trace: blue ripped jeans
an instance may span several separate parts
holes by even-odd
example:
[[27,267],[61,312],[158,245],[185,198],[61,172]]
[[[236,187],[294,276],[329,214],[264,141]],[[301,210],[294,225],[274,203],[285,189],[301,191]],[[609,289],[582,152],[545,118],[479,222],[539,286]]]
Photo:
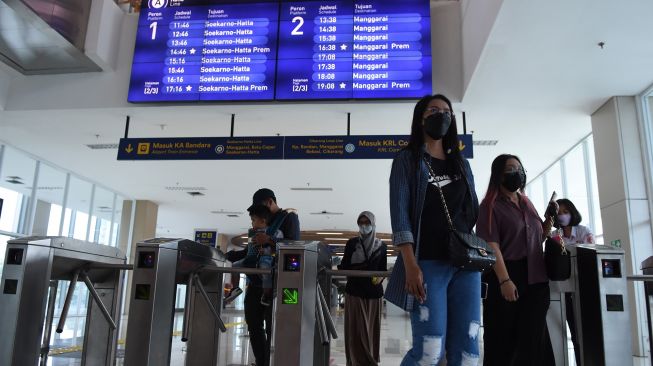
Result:
[[455,268],[445,261],[431,260],[420,260],[418,264],[422,271],[426,290],[426,300],[423,305],[416,302],[415,308],[411,313],[411,321],[413,337],[413,345],[401,362],[401,366],[433,366],[437,365],[446,352],[447,366],[477,366],[479,358],[479,349],[478,336],[480,325],[480,311],[481,297],[480,272],[464,271]]

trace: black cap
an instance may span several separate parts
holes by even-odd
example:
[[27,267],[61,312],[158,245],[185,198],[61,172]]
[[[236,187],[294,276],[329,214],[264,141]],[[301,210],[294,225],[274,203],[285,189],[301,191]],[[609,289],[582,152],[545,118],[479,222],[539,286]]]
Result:
[[276,202],[276,198],[275,195],[273,191],[267,188],[261,188],[254,193],[252,201],[252,205],[248,208],[248,212],[249,211],[256,205],[260,204],[265,200],[269,198],[273,198]]

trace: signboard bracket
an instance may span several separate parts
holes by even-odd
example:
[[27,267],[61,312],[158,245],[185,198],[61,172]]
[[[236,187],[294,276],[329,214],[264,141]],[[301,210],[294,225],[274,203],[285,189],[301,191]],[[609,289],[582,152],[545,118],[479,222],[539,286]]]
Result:
[[128,114],[126,117],[125,129],[124,138],[127,139],[128,137],[130,122],[130,117]]

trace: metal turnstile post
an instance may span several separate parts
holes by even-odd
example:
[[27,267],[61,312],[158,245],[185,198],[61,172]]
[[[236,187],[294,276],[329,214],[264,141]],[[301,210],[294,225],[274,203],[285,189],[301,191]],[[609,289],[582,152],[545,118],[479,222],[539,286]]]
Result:
[[2,276],[2,292],[0,296],[0,322],[3,326],[0,341],[0,365],[11,365],[15,366],[34,365],[47,362],[56,295],[56,289],[51,285],[51,281],[64,280],[72,281],[57,331],[62,332],[78,276],[84,270],[84,279],[93,289],[97,296],[96,301],[90,301],[86,317],[86,330],[84,335],[81,365],[114,365],[117,344],[117,324],[108,324],[106,319],[119,319],[119,308],[121,297],[121,289],[120,270],[127,269],[125,255],[116,248],[62,237],[25,237],[9,241]]
[[189,240],[160,238],[143,241],[137,245],[127,333],[125,360],[125,366],[150,366],[169,365],[171,357],[171,345],[175,308],[176,284],[184,284],[188,286],[185,300],[186,306],[183,321],[182,339],[187,344],[186,365],[217,366],[219,347],[219,332],[227,330],[219,315],[222,298],[222,273],[215,271],[224,265],[224,256],[216,249]]

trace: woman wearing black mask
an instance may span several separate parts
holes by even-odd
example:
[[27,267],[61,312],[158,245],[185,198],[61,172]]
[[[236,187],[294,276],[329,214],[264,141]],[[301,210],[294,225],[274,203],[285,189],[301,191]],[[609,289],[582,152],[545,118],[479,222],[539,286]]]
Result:
[[[545,354],[546,315],[549,304],[549,286],[544,261],[542,245],[546,234],[550,232],[552,219],[541,220],[534,206],[524,194],[526,175],[518,156],[504,154],[499,156],[493,161],[490,181],[486,195],[481,204],[477,227],[477,234],[488,242],[496,254],[496,264],[494,270],[484,274],[483,278],[488,284],[488,293],[483,306],[484,332],[484,366],[506,366],[539,365]],[[556,213],[555,203],[551,203],[552,207],[546,211]]]
[[[475,192],[473,176],[468,162],[461,156],[454,115],[450,101],[441,94],[422,98],[415,106],[409,144],[393,161],[390,179],[390,205],[394,244],[400,248],[401,254],[397,259],[405,266],[394,266],[405,269],[405,281],[396,281],[402,275],[394,272],[386,291],[386,296],[390,301],[411,311],[412,347],[402,360],[401,366],[436,365],[445,354],[448,366],[476,365],[479,358],[478,333],[480,326],[480,272],[461,270],[449,263],[447,248],[449,229],[442,198],[446,201],[454,227],[459,231],[470,232],[475,224],[478,213],[478,202]],[[404,296],[404,287],[411,296]]]

